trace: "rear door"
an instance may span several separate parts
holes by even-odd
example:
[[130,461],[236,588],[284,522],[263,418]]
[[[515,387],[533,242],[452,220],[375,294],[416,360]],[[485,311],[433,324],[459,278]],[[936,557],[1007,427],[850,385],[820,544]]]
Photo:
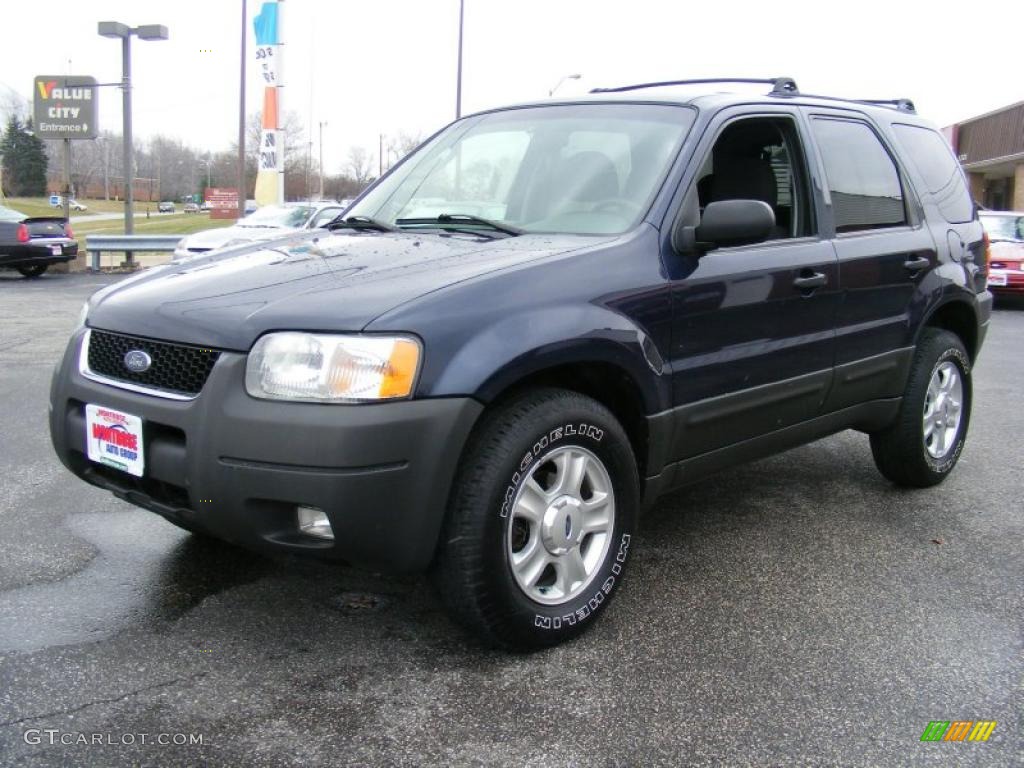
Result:
[[837,259],[828,238],[823,239],[813,215],[803,129],[793,110],[762,108],[755,115],[729,110],[712,122],[694,156],[701,163],[684,198],[684,210],[696,210],[711,201],[722,199],[761,199],[773,207],[779,227],[771,239],[754,245],[718,248],[699,256],[680,257],[670,271],[673,308],[672,359],[675,433],[670,460],[680,460],[796,424],[818,414],[831,382],[834,347],[834,320],[839,292]]
[[838,260],[841,295],[836,319],[835,376],[833,387],[823,410],[829,412],[873,399],[893,397],[902,394],[913,350],[914,337],[918,284],[937,264],[936,242],[924,223],[920,206],[894,152],[877,129],[864,116],[846,111],[809,108],[806,113],[816,148],[816,168],[823,194],[819,218],[823,232],[831,236]]

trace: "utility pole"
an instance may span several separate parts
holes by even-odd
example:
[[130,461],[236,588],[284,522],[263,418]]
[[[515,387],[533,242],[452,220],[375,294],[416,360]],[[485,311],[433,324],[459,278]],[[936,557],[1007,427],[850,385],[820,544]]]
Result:
[[319,126],[319,200],[324,200],[324,177],[323,154],[323,128],[327,125],[327,121],[320,121]]
[[[307,144],[307,160],[305,170],[305,187],[307,202],[312,200],[310,183],[311,171],[311,166],[312,148],[313,142],[311,136]],[[309,126],[311,127],[311,120]]]
[[238,212],[239,218],[244,217],[246,202],[245,173],[245,130],[246,126],[245,103],[246,55],[247,27],[247,15],[246,0],[241,1],[241,42],[240,75],[239,125],[238,144]]

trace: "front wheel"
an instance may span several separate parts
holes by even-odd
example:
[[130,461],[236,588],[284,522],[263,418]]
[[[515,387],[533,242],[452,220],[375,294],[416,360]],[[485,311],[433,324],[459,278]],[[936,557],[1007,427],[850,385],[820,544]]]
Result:
[[636,463],[627,436],[611,412],[601,404],[576,392],[539,388],[520,394],[485,417],[467,445],[452,497],[433,576],[442,600],[462,623],[489,643],[522,650],[551,646],[578,635],[595,621],[621,585],[633,533],[639,494]]
[[44,265],[36,265],[17,267],[17,271],[23,276],[27,278],[35,278],[40,276],[47,271],[48,265],[42,264]]
[[956,465],[964,445],[969,424],[972,401],[971,364],[964,346],[957,336],[945,330],[927,328],[923,332],[917,349],[899,413],[892,426],[870,435],[872,452],[877,467],[884,476],[895,484],[910,487],[931,487],[943,481]]

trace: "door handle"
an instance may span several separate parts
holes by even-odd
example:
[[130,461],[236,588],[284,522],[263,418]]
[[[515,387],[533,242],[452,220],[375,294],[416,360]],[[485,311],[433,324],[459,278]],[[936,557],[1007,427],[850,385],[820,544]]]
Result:
[[929,259],[921,256],[920,258],[910,259],[904,262],[903,267],[914,274],[929,267],[931,263]]
[[826,274],[814,272],[809,274],[801,273],[802,275],[793,280],[793,286],[802,291],[812,291],[827,284]]

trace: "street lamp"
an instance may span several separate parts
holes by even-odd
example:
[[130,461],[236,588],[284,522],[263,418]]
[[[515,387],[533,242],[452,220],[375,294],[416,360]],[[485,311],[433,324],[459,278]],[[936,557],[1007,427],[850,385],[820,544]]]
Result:
[[558,89],[562,85],[568,80],[578,80],[581,78],[581,74],[571,74],[562,77],[556,84],[553,88],[549,90],[549,98],[553,96]]
[[133,192],[134,174],[131,102],[131,63],[130,42],[133,35],[143,40],[151,41],[168,39],[168,28],[162,25],[144,25],[133,28],[118,22],[105,21],[98,23],[98,35],[105,37],[122,39],[122,80],[123,102],[123,157],[125,181],[125,221],[124,226],[125,234],[132,234],[134,230]]
[[[211,179],[211,158],[207,158],[200,161],[200,164],[205,165],[206,169],[207,181],[207,188],[210,188],[212,186]],[[205,194],[204,199],[205,201]]]

